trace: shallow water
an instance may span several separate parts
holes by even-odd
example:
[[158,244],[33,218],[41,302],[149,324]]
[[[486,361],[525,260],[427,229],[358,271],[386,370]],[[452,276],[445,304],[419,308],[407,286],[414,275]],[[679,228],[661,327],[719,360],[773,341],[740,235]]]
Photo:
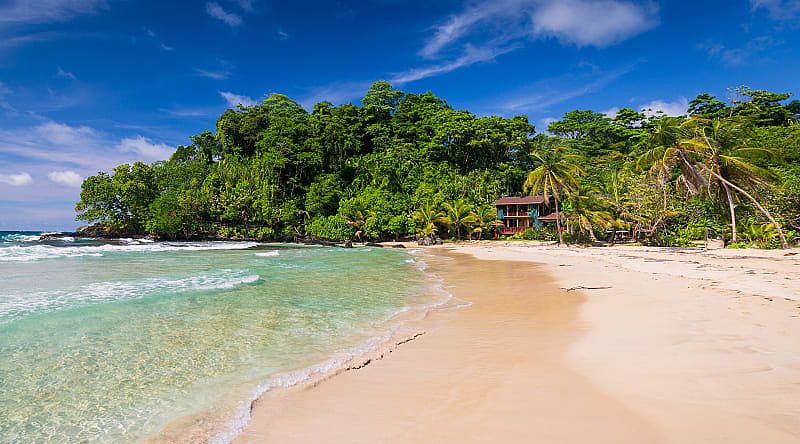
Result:
[[201,416],[218,422],[206,426],[211,440],[226,441],[246,419],[250,399],[273,386],[287,385],[302,380],[310,373],[329,371],[357,352],[386,338],[396,326],[396,314],[439,297],[414,257],[403,251],[373,248],[344,249],[223,242],[185,243],[155,243],[131,240],[113,243],[76,239],[45,242],[0,232],[0,442],[132,442],[152,436],[179,418]]

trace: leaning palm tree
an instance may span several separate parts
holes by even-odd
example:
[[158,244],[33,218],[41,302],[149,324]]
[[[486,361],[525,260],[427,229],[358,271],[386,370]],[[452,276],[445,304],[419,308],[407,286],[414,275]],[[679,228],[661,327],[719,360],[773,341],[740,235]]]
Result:
[[754,197],[739,185],[733,182],[735,180],[745,186],[755,184],[766,185],[767,172],[747,162],[743,156],[749,150],[736,143],[743,138],[743,122],[731,119],[727,122],[710,122],[704,119],[697,118],[685,119],[668,117],[660,120],[653,131],[651,139],[654,148],[642,155],[637,161],[637,166],[650,165],[651,170],[667,180],[676,167],[680,170],[678,184],[684,186],[693,196],[704,192],[710,195],[712,187],[716,185],[721,188],[731,211],[733,233],[735,233],[735,214],[731,189],[746,197],[760,211],[765,215],[774,226],[784,249],[789,247],[782,230],[768,210],[761,205]]
[[593,243],[597,241],[594,231],[595,227],[606,229],[612,225],[615,220],[611,213],[604,209],[600,196],[595,188],[587,185],[583,185],[568,194],[570,206],[569,211],[565,211],[566,215],[566,220],[574,226],[583,234],[588,234]]
[[461,228],[468,228],[476,222],[476,217],[472,210],[472,205],[462,199],[460,199],[450,203],[447,202],[443,205],[445,210],[444,215],[437,220],[447,225],[450,230],[455,232],[457,238],[461,240]]
[[728,205],[731,222],[731,241],[736,243],[737,239],[736,217],[734,201],[736,197],[732,184],[736,183],[742,186],[768,186],[767,179],[771,179],[774,175],[769,171],[750,162],[749,157],[754,154],[770,154],[768,150],[746,147],[745,142],[749,138],[752,127],[749,121],[733,118],[727,119],[715,119],[707,126],[699,128],[696,136],[684,143],[705,154],[702,171],[708,174],[707,180],[711,183],[717,181],[722,199]]
[[344,215],[344,217],[346,224],[352,226],[355,230],[355,236],[358,241],[362,241],[363,229],[367,218],[365,214],[360,210],[354,210],[349,213]]
[[568,147],[561,145],[537,149],[531,153],[532,158],[538,165],[535,169],[529,172],[523,185],[523,189],[526,193],[543,194],[546,206],[550,204],[550,196],[553,196],[555,203],[556,223],[559,239],[559,244],[563,244],[563,234],[561,228],[561,219],[559,202],[562,195],[577,188],[577,179],[583,172],[577,163],[579,157],[571,153]]

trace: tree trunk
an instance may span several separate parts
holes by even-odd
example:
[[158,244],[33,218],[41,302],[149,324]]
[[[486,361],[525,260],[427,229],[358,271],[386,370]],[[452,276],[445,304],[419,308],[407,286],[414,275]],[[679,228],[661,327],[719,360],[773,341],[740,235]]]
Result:
[[762,206],[759,202],[743,189],[732,183],[717,173],[705,167],[703,169],[707,171],[714,176],[724,184],[739,192],[749,199],[770,221],[776,229],[782,244],[782,248],[786,249],[790,248],[784,234],[779,225],[775,220],[767,209]]
[[737,242],[737,233],[736,222],[735,207],[733,201],[732,194],[728,186],[723,183],[723,188],[728,204],[730,213],[732,234],[731,242]]
[[556,195],[554,195],[555,201],[555,207],[557,216],[556,220],[556,224],[559,238],[559,245],[560,245],[564,244],[563,235],[561,228],[560,217],[559,206],[559,202],[558,198],[556,193]]

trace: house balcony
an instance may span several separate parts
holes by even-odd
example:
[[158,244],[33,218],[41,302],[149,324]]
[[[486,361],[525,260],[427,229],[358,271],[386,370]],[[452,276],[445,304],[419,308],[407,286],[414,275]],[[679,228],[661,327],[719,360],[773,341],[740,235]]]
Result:
[[526,230],[531,227],[501,227],[498,232],[502,235],[511,235],[524,232]]
[[519,212],[509,211],[511,212],[504,213],[503,217],[531,217],[531,213],[529,212]]

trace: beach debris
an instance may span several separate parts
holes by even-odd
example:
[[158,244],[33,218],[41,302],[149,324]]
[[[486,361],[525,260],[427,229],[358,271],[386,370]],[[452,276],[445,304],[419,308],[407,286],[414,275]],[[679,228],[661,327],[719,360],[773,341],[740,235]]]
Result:
[[609,289],[613,287],[609,286],[592,287],[582,286],[573,286],[575,287],[565,288],[562,287],[562,289],[568,292],[570,291],[581,290],[594,290]]

